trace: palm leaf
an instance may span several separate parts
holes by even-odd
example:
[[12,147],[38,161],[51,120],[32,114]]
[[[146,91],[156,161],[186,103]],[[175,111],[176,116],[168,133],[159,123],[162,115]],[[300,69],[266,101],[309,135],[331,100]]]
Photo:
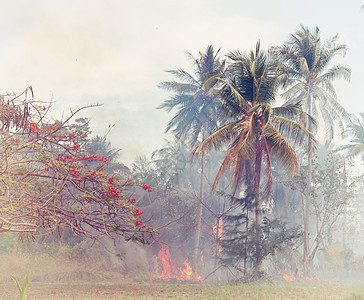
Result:
[[269,150],[270,155],[275,158],[282,167],[292,178],[296,171],[298,170],[299,166],[298,160],[294,150],[290,147],[288,143],[280,133],[277,129],[275,129],[272,125],[268,124],[265,131],[265,136]]
[[313,134],[304,127],[304,126],[297,122],[281,117],[272,115],[270,124],[267,125],[267,130],[271,131],[273,128],[290,140],[295,144],[302,145],[306,143],[310,138],[312,142],[313,151],[317,149],[318,143]]
[[213,149],[218,150],[225,144],[229,142],[235,138],[243,128],[245,124],[240,120],[233,122],[228,124],[219,129],[207,138],[197,147],[193,151],[192,159],[196,155],[197,157],[204,155],[208,153]]
[[194,85],[196,84],[184,83],[179,83],[175,81],[166,81],[159,84],[158,87],[164,89],[168,91],[172,91],[176,92],[180,94],[187,94],[194,93],[198,90],[198,86]]

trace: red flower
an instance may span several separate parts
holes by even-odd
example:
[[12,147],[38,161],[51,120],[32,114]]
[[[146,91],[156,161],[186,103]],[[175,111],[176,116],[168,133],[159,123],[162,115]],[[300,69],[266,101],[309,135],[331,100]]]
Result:
[[114,179],[115,178],[111,177],[108,179],[108,184],[112,184]]
[[148,192],[152,192],[152,189],[148,189]]
[[149,185],[143,184],[142,188],[145,190],[147,190],[151,188],[151,185]]
[[127,199],[127,201],[129,201],[131,203],[135,203],[136,201],[133,197],[131,200],[129,196]]

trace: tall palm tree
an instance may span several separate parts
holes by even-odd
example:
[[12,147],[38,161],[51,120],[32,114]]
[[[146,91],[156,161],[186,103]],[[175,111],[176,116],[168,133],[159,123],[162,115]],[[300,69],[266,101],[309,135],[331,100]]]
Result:
[[300,124],[283,116],[293,117],[301,114],[300,105],[288,105],[284,107],[274,108],[270,106],[274,102],[278,85],[283,83],[286,77],[284,72],[273,58],[261,49],[258,41],[255,51],[243,55],[238,51],[230,52],[228,56],[232,62],[228,67],[224,77],[214,77],[219,83],[225,110],[232,120],[213,133],[200,144],[194,151],[194,155],[203,156],[214,148],[219,151],[227,142],[229,145],[226,156],[217,174],[212,190],[214,189],[224,173],[230,168],[231,172],[234,192],[245,187],[245,195],[250,198],[255,208],[256,233],[259,241],[256,246],[256,263],[255,268],[256,276],[261,276],[263,257],[261,239],[261,199],[268,199],[272,188],[272,179],[271,158],[275,158],[287,173],[292,175],[298,168],[298,161],[295,152],[289,145],[283,134],[294,141],[300,143],[306,138],[312,139],[312,135]]
[[[175,116],[171,119],[166,128],[166,132],[171,130],[177,139],[184,139],[194,146],[199,139],[204,139],[217,128],[220,112],[221,104],[214,88],[215,81],[211,80],[207,81],[223,71],[225,63],[218,58],[219,50],[215,52],[213,46],[209,45],[205,51],[199,53],[199,58],[195,58],[192,54],[188,53],[189,58],[193,61],[194,73],[193,75],[182,69],[167,71],[182,82],[170,81],[161,83],[159,87],[175,93],[173,97],[163,102],[158,108],[165,108],[169,113],[173,109],[177,109]],[[193,262],[195,270],[197,268],[201,227],[204,196],[204,188],[205,166],[204,160],[202,158],[201,167],[200,194],[194,252]]]
[[[280,59],[289,73],[290,77],[288,84],[289,88],[283,95],[287,100],[286,104],[290,104],[301,103],[303,110],[308,114],[316,118],[320,117],[324,119],[324,126],[326,130],[326,139],[331,140],[334,135],[335,123],[344,131],[343,120],[348,120],[348,115],[343,107],[338,103],[334,87],[332,83],[335,79],[339,78],[350,79],[350,69],[342,65],[336,65],[330,66],[331,61],[338,55],[344,55],[347,49],[345,45],[338,43],[338,36],[323,41],[320,36],[320,31],[317,26],[312,32],[306,27],[301,26],[302,29],[291,35],[289,41],[284,45],[280,47],[275,47],[273,51]],[[307,152],[308,170],[304,222],[304,264],[307,268],[311,260],[309,252],[309,226],[311,187],[312,155],[312,146],[310,138],[307,145]],[[308,130],[312,132],[312,124],[307,118],[300,121],[307,126]]]

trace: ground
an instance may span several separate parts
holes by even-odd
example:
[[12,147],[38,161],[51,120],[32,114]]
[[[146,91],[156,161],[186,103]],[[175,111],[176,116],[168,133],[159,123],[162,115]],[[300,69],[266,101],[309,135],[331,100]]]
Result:
[[[43,283],[31,282],[28,289],[28,300],[37,299],[129,299],[254,299],[258,300],[271,299],[306,299],[355,300],[364,299],[364,283],[351,284],[315,283],[294,282],[290,283],[274,283],[254,284],[248,285],[244,284],[232,285],[224,284],[220,285],[214,284],[158,283],[140,282],[107,283],[67,284]],[[0,299],[18,299],[18,292],[16,286],[10,283],[0,284]]]

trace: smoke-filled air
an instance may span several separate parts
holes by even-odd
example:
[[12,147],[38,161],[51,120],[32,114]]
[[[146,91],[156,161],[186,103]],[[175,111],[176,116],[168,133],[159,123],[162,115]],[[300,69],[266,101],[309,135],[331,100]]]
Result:
[[19,1],[2,4],[0,23],[0,263],[0,299],[349,299],[364,299],[364,59],[364,4],[359,1],[257,1],[181,1],[167,0],[145,1]]

